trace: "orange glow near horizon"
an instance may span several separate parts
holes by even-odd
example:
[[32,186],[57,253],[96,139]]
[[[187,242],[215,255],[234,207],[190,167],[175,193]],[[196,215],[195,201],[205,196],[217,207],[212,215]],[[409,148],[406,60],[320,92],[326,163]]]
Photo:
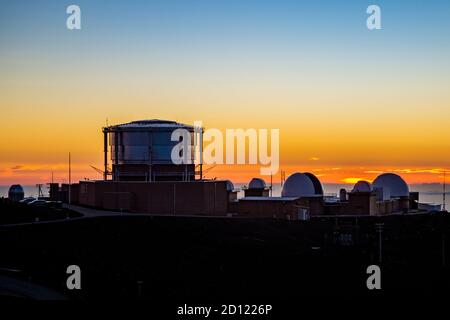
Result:
[[[385,168],[382,170],[368,170],[364,168],[343,167],[341,168],[319,168],[315,166],[291,166],[284,166],[280,169],[286,172],[286,178],[291,174],[297,172],[310,172],[316,175],[322,183],[353,184],[360,180],[365,180],[371,182],[380,174],[388,172],[399,174],[408,184],[433,183],[443,183],[443,174],[444,169],[440,168],[428,169],[417,169],[417,170],[397,168]],[[229,179],[236,183],[248,183],[254,177],[262,177],[268,184],[270,181],[270,176],[259,176],[259,166],[218,166],[209,171],[206,175],[207,178]],[[279,183],[281,178],[280,172],[272,177],[273,183]],[[355,177],[355,172],[358,175]]]
[[[379,174],[385,172],[393,172],[399,174],[409,183],[443,183],[442,173],[449,168],[450,148],[443,148],[449,140],[432,140],[431,134],[409,132],[409,136],[401,133],[387,137],[387,132],[383,132],[384,138],[377,140],[373,137],[379,133],[368,132],[363,135],[354,135],[352,131],[362,131],[355,127],[351,129],[340,124],[328,122],[315,124],[316,128],[308,125],[304,127],[296,127],[287,119],[282,127],[280,121],[270,121],[258,119],[231,121],[235,128],[248,128],[253,121],[260,123],[262,128],[280,128],[280,170],[286,171],[286,178],[290,173],[307,171],[316,174],[323,183],[353,184],[361,179],[371,181]],[[68,151],[72,153],[72,181],[101,179],[102,175],[93,170],[90,165],[101,169],[103,165],[103,150],[101,128],[105,123],[91,119],[79,120],[75,118],[66,123],[58,122],[52,116],[36,125],[25,119],[20,122],[14,122],[11,114],[8,121],[0,118],[0,131],[3,137],[9,132],[14,132],[13,139],[4,139],[0,141],[0,185],[19,183],[27,185],[50,182],[52,175],[55,182],[68,182]],[[229,179],[236,183],[247,183],[251,178],[260,176],[260,165],[219,165],[205,173],[206,178]],[[207,129],[216,126],[225,133],[225,120],[220,121],[214,120],[202,122]],[[125,117],[113,123],[121,123],[144,118],[156,118],[148,115],[142,116]],[[160,118],[174,119],[186,123],[193,123],[195,119],[178,119],[172,115],[163,113]],[[280,181],[280,172],[273,176],[273,181]],[[271,176],[261,176],[269,183]],[[336,132],[333,137],[328,136],[329,131]],[[316,132],[312,137],[308,132]],[[205,165],[205,170],[211,166]]]
[[[280,169],[285,171],[287,176],[292,173],[309,171],[315,174],[325,183],[353,183],[360,179],[372,180],[381,172],[393,172],[399,174],[409,183],[439,183],[443,181],[442,176],[443,171],[450,167],[450,148],[445,146],[450,142],[450,134],[446,139],[438,140],[425,130],[401,132],[385,126],[383,133],[367,131],[364,135],[354,133],[364,131],[356,125],[351,129],[341,122],[318,122],[300,127],[296,126],[288,118],[283,123],[274,119],[270,121],[255,118],[229,120],[234,128],[280,128]],[[100,121],[88,117],[80,119],[81,114],[67,120],[68,115],[62,112],[58,114],[67,122],[57,121],[56,115],[49,115],[48,119],[32,123],[37,114],[20,122],[13,120],[19,116],[16,110],[6,112],[6,117],[0,119],[0,132],[2,137],[12,137],[0,140],[0,185],[46,183],[50,181],[53,172],[54,182],[68,182],[68,151],[72,153],[72,180],[101,179],[101,175],[92,169],[90,165],[101,169],[103,165],[103,151],[101,127],[105,125],[105,120]],[[219,165],[206,173],[207,178],[229,179],[236,183],[246,183],[253,177],[259,176],[260,165]],[[213,119],[202,123],[207,128],[217,127],[224,133],[226,120]],[[121,123],[144,118],[156,118],[151,115],[132,115],[108,123]],[[169,113],[162,113],[159,118],[173,119],[186,123],[194,123],[195,118],[178,118]],[[433,127],[429,124],[428,129],[437,135],[441,128]],[[272,178],[279,181],[279,173]],[[271,179],[267,176],[262,176],[267,182]],[[76,109],[75,105],[65,111]],[[93,109],[93,113],[99,114]]]
[[[408,184],[435,183],[443,183],[443,168],[420,169],[402,168],[378,168],[375,170],[358,167],[332,167],[332,168],[312,166],[300,166],[290,165],[279,168],[286,172],[286,178],[291,174],[295,172],[309,172],[313,173],[324,183],[348,184],[352,185],[361,180],[365,180],[371,182],[380,174],[386,172],[393,172],[403,177]],[[11,163],[0,169],[0,185],[9,185],[17,183],[25,185],[33,185],[39,183],[48,183],[52,181],[52,174],[54,182],[63,183],[68,183],[68,162],[56,164],[14,165]],[[254,177],[259,177],[270,183],[271,176],[261,176],[259,173],[260,167],[257,165],[218,165],[214,167],[210,165],[204,165],[205,172],[204,177],[207,179],[228,179],[236,183],[246,184]],[[82,180],[98,180],[102,179],[102,175],[90,167],[90,163],[80,163],[76,161],[72,165],[72,184]],[[275,175],[271,179],[274,184],[281,183],[280,171]],[[102,169],[101,165],[97,163],[96,167]]]

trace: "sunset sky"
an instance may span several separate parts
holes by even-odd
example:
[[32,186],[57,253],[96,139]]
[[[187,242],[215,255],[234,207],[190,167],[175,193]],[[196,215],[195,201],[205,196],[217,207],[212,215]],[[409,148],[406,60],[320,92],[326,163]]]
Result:
[[[190,124],[200,119],[206,128],[280,128],[280,166],[288,174],[297,171],[312,171],[325,183],[353,182],[359,179],[373,179],[381,172],[391,171],[399,174],[409,183],[442,182],[442,170],[450,168],[450,1],[401,1],[199,0],[127,1],[1,1],[0,13],[0,186],[15,183],[29,184],[50,182],[52,170],[56,182],[67,181],[67,158],[70,150],[73,161],[73,180],[102,177],[88,166],[102,167],[102,141],[101,128],[105,123],[114,124],[143,119],[168,119]],[[259,173],[259,167],[243,166],[214,167],[207,177],[230,178],[235,182],[245,182]],[[366,9],[371,3],[381,6],[382,30],[369,31],[366,27]],[[81,30],[67,30],[66,25],[66,7],[71,4],[80,5],[82,14]]]

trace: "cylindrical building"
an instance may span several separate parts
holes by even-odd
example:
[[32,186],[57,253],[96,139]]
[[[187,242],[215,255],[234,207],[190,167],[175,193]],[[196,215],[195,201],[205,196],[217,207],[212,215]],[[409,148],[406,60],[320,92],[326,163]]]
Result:
[[[202,149],[202,137],[203,131],[200,127],[198,131],[191,126],[172,121],[160,120],[142,120],[103,128],[104,137],[105,167],[105,174],[108,170],[108,145],[110,149],[110,157],[112,161],[112,179],[115,181],[188,181],[195,180],[196,176],[195,164],[194,160],[196,147]],[[175,147],[183,141],[183,137],[179,137],[177,141],[172,141],[172,133],[178,129],[183,129],[190,133],[190,141],[187,141],[190,151],[184,149],[180,151],[180,156],[189,159],[189,163],[175,164],[172,158],[172,153]],[[201,164],[199,164],[199,177],[201,177]],[[182,153],[187,151],[190,153],[184,156]]]

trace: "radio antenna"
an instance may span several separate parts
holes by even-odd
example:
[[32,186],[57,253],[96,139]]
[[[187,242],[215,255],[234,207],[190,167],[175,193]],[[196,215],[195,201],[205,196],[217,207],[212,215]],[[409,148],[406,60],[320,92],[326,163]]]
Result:
[[446,209],[446,171],[444,168],[444,173],[443,180],[444,178],[443,185],[443,210],[445,213]]

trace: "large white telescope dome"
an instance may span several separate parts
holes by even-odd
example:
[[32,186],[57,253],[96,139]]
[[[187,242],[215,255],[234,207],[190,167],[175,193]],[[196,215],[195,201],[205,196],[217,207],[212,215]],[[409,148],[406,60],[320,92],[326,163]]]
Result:
[[315,196],[316,194],[315,189],[313,183],[310,178],[306,175],[302,173],[295,173],[288,177],[288,178],[285,182],[282,189],[282,197],[298,197]]
[[391,173],[380,174],[373,182],[373,188],[381,188],[389,190],[391,197],[400,197],[409,196],[409,188],[405,181],[399,176],[395,174]]

